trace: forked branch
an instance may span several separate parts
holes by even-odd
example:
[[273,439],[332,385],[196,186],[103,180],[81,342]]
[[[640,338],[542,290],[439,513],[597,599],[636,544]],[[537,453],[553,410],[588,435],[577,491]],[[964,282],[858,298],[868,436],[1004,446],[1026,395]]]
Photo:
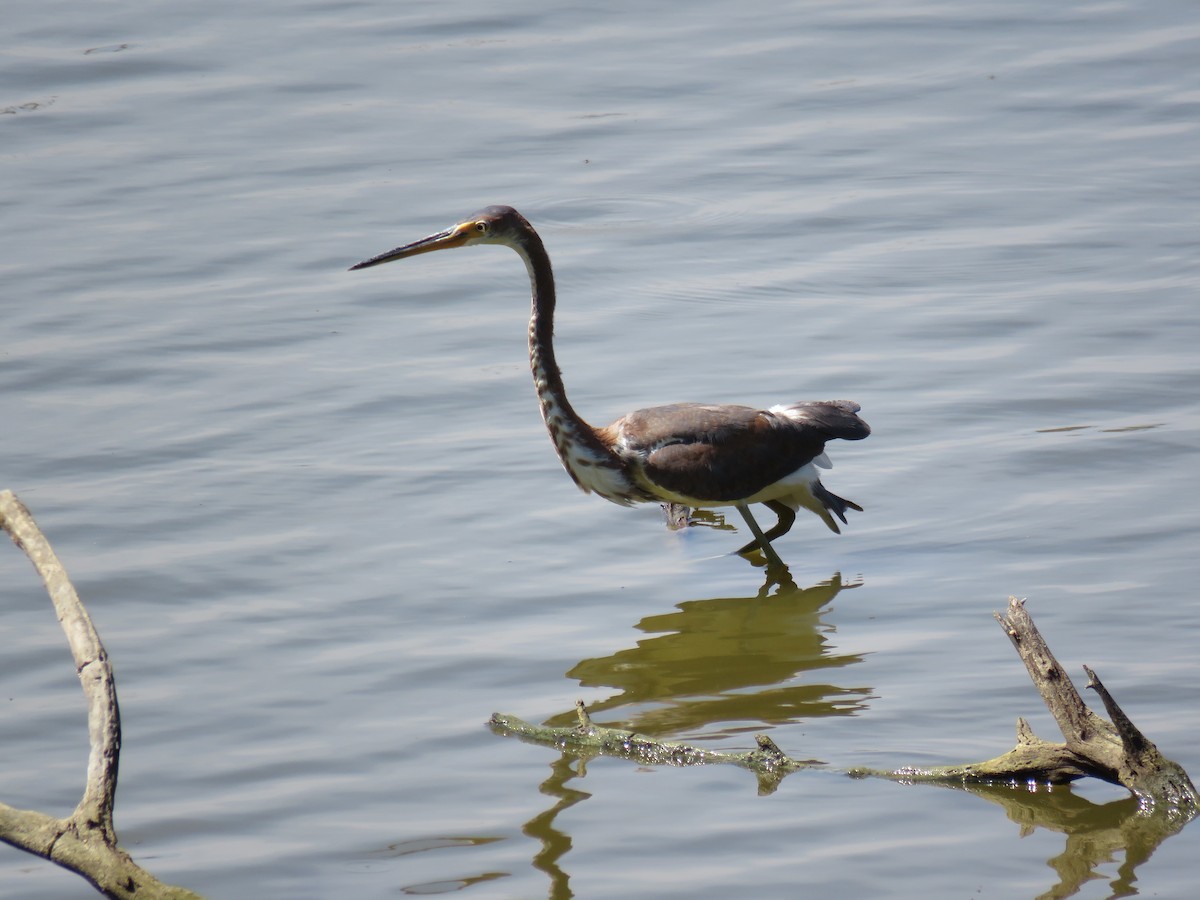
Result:
[[975,784],[997,782],[1059,784],[1090,776],[1127,788],[1136,797],[1143,812],[1156,811],[1172,819],[1191,820],[1200,808],[1196,790],[1184,768],[1166,757],[1135,727],[1089,666],[1083,667],[1089,678],[1088,686],[1098,692],[1112,721],[1106,720],[1089,709],[1037,629],[1022,600],[1011,596],[1006,614],[995,613],[1066,740],[1060,744],[1038,739],[1024,719],[1017,719],[1017,747],[1000,757],[976,764],[925,769],[905,769],[889,772],[862,770],[850,773],[900,778],[906,781]]

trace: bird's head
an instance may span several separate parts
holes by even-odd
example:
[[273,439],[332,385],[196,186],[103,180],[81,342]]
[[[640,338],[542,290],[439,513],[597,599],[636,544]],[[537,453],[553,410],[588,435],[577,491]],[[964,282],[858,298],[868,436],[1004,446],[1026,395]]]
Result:
[[352,271],[434,251],[478,244],[497,244],[511,246],[518,246],[532,230],[528,222],[511,206],[488,206],[450,228],[375,256],[350,267]]

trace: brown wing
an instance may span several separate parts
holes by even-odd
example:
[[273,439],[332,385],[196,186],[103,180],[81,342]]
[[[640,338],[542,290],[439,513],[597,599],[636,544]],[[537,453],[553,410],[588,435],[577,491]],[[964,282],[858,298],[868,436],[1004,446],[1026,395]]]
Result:
[[634,412],[605,429],[621,454],[637,461],[647,480],[675,494],[704,502],[730,502],[747,498],[805,465],[821,454],[828,439],[836,438],[856,439],[867,436],[869,429],[855,414],[858,405],[844,402],[795,404],[768,412],[744,406],[683,404],[651,408]]

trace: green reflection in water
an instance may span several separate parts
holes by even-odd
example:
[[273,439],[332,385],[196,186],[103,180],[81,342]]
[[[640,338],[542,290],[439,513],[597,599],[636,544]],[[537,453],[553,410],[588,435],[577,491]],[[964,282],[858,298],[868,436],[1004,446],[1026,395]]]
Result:
[[[841,590],[860,586],[858,582],[845,583],[838,573],[828,580],[802,590],[790,582],[766,585],[756,596],[686,601],[678,604],[676,612],[645,617],[635,628],[652,636],[604,657],[583,660],[565,674],[586,687],[613,687],[620,693],[587,706],[599,723],[605,710],[623,709],[624,718],[603,722],[656,736],[703,730],[707,738],[815,717],[851,714],[862,709],[871,695],[870,687],[838,685],[812,680],[812,673],[838,669],[861,661],[861,655],[838,654],[830,639],[836,629],[821,619],[824,609]],[[548,719],[547,725],[570,725],[576,720],[573,710]]]
[[549,880],[548,896],[554,900],[565,900],[574,896],[570,886],[570,876],[558,863],[572,848],[572,837],[555,825],[555,820],[561,812],[592,796],[591,794],[567,786],[567,782],[585,774],[584,763],[571,755],[565,753],[551,764],[551,774],[539,787],[540,793],[556,799],[554,804],[528,821],[521,830],[525,835],[539,842],[540,849],[531,860],[533,867],[545,873]]
[[[589,712],[623,709],[625,718],[608,724],[658,736],[692,730],[707,738],[804,718],[855,713],[871,698],[869,688],[795,682],[815,671],[837,669],[860,661],[860,655],[838,654],[830,639],[836,630],[820,618],[839,591],[860,585],[835,577],[803,590],[787,582],[771,594],[772,580],[754,597],[685,601],[673,613],[646,617],[635,627],[652,636],[605,657],[583,660],[567,673],[586,687],[612,686],[619,692],[607,700],[589,705]],[[1063,851],[1046,860],[1057,878],[1038,899],[1072,897],[1089,881],[1103,879],[1102,868],[1124,857],[1109,885],[1113,897],[1135,896],[1136,871],[1165,839],[1178,832],[1186,822],[1169,817],[1145,815],[1133,797],[1097,805],[1064,786],[971,785],[957,788],[999,805],[1025,836],[1039,828],[1064,835]],[[564,860],[572,846],[571,836],[555,824],[558,814],[591,796],[568,783],[586,776],[587,757],[567,752],[555,759],[538,790],[556,802],[526,823],[522,831],[541,845],[531,864],[547,875],[551,900],[567,900],[574,895]],[[576,714],[570,710],[547,721],[551,725],[573,725]]]
[[1181,830],[1188,822],[1184,818],[1147,813],[1132,796],[1099,805],[1077,794],[1068,786],[972,786],[959,788],[1003,807],[1008,818],[1019,826],[1022,838],[1039,829],[1064,834],[1065,842],[1062,852],[1048,859],[1047,863],[1057,874],[1059,881],[1039,895],[1038,900],[1070,897],[1079,892],[1087,882],[1105,878],[1100,869],[1124,857],[1109,885],[1111,898],[1133,896],[1139,893],[1135,886],[1137,867],[1148,860],[1161,843]]

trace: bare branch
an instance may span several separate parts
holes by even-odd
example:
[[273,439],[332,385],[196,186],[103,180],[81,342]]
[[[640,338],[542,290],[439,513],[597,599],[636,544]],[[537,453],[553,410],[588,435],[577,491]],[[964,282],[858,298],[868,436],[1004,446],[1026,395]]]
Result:
[[580,723],[573,727],[536,726],[514,716],[495,713],[488,723],[497,734],[519,738],[530,743],[552,746],[593,756],[612,756],[631,760],[647,765],[686,766],[708,764],[727,764],[750,770],[759,778],[759,793],[768,794],[774,791],[783,777],[795,771],[825,765],[818,760],[796,760],[783,754],[771,739],[763,735],[756,736],[757,746],[755,750],[737,753],[700,748],[677,742],[667,742],[629,731],[601,726],[593,723],[582,702],[578,701],[575,707]]
[[195,898],[199,896],[182,888],[165,885],[136,865],[118,845],[112,819],[121,742],[120,718],[114,677],[108,657],[91,620],[54,551],[25,506],[10,490],[0,492],[0,525],[28,556],[46,587],[71,650],[87,704],[90,747],[85,788],[79,804],[70,816],[61,820],[36,811],[19,810],[0,803],[0,840],[49,860],[84,877],[107,896],[115,898]]

